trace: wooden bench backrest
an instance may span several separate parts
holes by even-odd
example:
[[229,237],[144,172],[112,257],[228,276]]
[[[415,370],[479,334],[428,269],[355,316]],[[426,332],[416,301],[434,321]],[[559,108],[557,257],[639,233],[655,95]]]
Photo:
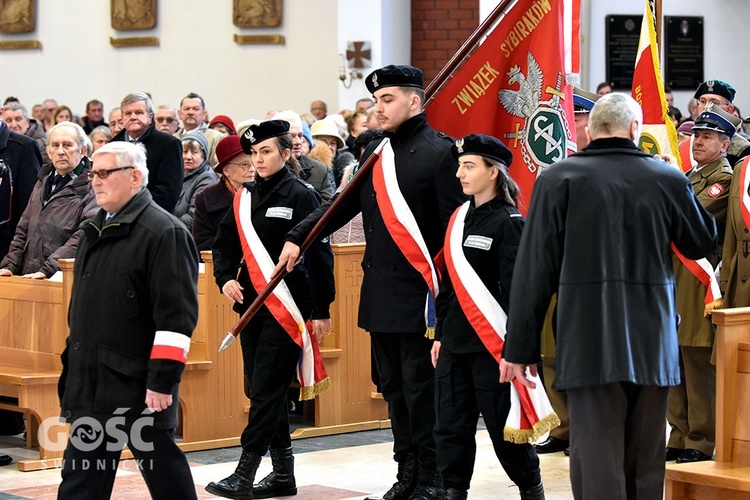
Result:
[[716,462],[731,462],[750,465],[750,308],[737,308],[714,311],[711,319],[717,325],[716,342],[717,366],[716,423]]

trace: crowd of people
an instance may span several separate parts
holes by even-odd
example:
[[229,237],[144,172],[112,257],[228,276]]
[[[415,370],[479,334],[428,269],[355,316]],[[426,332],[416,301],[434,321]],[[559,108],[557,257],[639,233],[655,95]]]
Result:
[[[240,333],[250,411],[236,472],[205,487],[210,493],[229,498],[267,498],[297,494],[289,431],[287,389],[296,376],[301,399],[312,398],[330,384],[315,345],[331,328],[329,309],[335,295],[330,241],[366,241],[358,325],[370,334],[376,383],[389,407],[397,476],[383,499],[466,499],[477,453],[474,437],[481,412],[498,459],[524,500],[545,498],[537,453],[569,453],[572,489],[576,498],[661,498],[666,460],[684,463],[712,459],[715,440],[715,373],[711,311],[717,307],[750,306],[748,227],[750,209],[741,195],[750,147],[730,83],[710,79],[697,88],[687,117],[670,108],[680,132],[679,157],[654,157],[637,149],[643,118],[637,102],[603,83],[596,93],[574,89],[577,153],[547,170],[536,182],[527,222],[517,208],[518,188],[508,171],[514,156],[501,139],[478,134],[453,139],[431,127],[424,112],[424,77],[418,67],[390,65],[374,71],[364,81],[373,98],[359,99],[350,111],[329,114],[325,101],[312,101],[309,112],[270,110],[264,119],[235,121],[228,115],[209,116],[204,98],[191,91],[176,105],[155,105],[148,93],[131,92],[105,117],[102,102],[90,100],[82,117],[51,99],[29,108],[16,98],[7,98],[0,112],[0,276],[48,279],[59,270],[59,258],[77,258],[60,389],[62,416],[72,423],[86,416],[104,423],[123,407],[125,427],[132,430],[147,409],[155,414],[148,433],[151,449],[127,443],[138,459],[152,459],[151,469],[142,471],[153,498],[196,498],[189,467],[174,442],[177,392],[196,320],[198,251],[213,250],[216,285],[241,314],[277,272],[287,272],[281,284]],[[83,450],[71,439],[65,454],[59,498],[109,497],[123,444],[105,440],[98,448]],[[512,427],[520,390],[541,417],[532,436]],[[14,413],[1,413],[0,432],[22,433],[23,424]],[[697,259],[723,295],[706,302],[706,279],[695,272]],[[269,449],[274,471],[257,482],[254,475]],[[325,214],[327,222],[311,246],[299,248]],[[85,470],[75,465],[81,459],[101,460],[106,466]],[[361,163],[375,153],[382,160],[360,172]],[[342,189],[358,174],[358,182],[342,196]],[[548,432],[547,440],[534,446],[535,437]],[[548,398],[554,413],[542,413]]]

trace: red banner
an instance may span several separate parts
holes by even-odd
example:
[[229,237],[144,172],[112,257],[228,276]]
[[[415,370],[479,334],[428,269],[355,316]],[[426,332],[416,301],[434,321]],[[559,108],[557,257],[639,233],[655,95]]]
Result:
[[427,110],[430,124],[435,128],[457,138],[473,133],[482,133],[498,137],[513,151],[514,159],[509,171],[521,188],[521,211],[525,213],[537,175],[550,165],[564,158],[575,149],[573,118],[572,85],[566,82],[565,55],[564,0],[520,0],[505,16],[464,64],[434,96]]

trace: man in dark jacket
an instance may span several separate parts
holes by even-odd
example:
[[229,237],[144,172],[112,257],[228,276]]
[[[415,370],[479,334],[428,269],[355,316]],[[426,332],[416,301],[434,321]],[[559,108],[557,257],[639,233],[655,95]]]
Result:
[[640,151],[636,146],[643,120],[640,106],[628,95],[611,93],[598,100],[589,117],[591,143],[582,151],[548,169],[536,182],[514,273],[519,278],[512,289],[501,382],[516,378],[530,386],[525,370],[535,372],[540,356],[540,333],[551,295],[557,290],[557,387],[568,392],[571,452],[570,475],[575,498],[662,498],[664,478],[664,448],[668,387],[680,383],[676,329],[675,288],[670,241],[689,259],[705,257],[717,241],[716,226],[710,214],[700,205],[687,178],[679,170]]
[[127,445],[136,457],[153,499],[197,498],[187,460],[173,440],[178,414],[178,387],[190,346],[190,337],[196,325],[198,310],[197,289],[198,255],[189,232],[179,220],[156,205],[146,187],[148,174],[143,146],[117,142],[105,145],[94,153],[90,176],[100,210],[83,232],[75,259],[75,275],[69,312],[70,335],[62,355],[63,369],[59,385],[63,418],[72,424],[69,443],[66,449],[58,498],[110,498],[122,447]]
[[98,210],[93,190],[87,176],[90,169],[90,162],[86,157],[86,135],[79,125],[69,122],[63,122],[52,127],[48,134],[51,140],[48,151],[52,159],[52,165],[45,165],[18,225],[8,253],[0,264],[0,276],[19,274],[27,278],[41,279],[50,277],[59,270],[59,258],[74,258],[82,229]]
[[25,208],[37,179],[42,159],[38,146],[33,139],[11,131],[3,119],[4,111],[0,106],[0,159],[7,169],[0,165],[0,257],[4,257],[14,236],[16,227]]
[[139,91],[127,95],[121,102],[122,119],[124,128],[114,136],[111,142],[124,141],[143,144],[146,149],[147,157],[147,166],[149,171],[147,188],[151,193],[155,202],[169,212],[173,213],[181,191],[183,179],[182,147],[179,139],[154,129],[154,106],[148,95]]
[[[377,196],[371,171],[341,207],[322,234],[330,234],[361,212],[365,229],[366,247],[363,263],[364,274],[360,297],[359,326],[369,332],[382,394],[388,403],[394,439],[394,458],[399,464],[397,481],[383,499],[429,499],[437,497],[440,483],[435,460],[435,444],[432,432],[434,425],[434,374],[430,354],[433,341],[425,337],[425,307],[427,302],[428,284],[401,249],[412,242],[394,239],[383,214],[387,201]],[[400,206],[399,212],[410,210],[430,257],[434,258],[442,247],[446,227],[452,213],[465,199],[460,184],[455,176],[456,164],[451,152],[453,140],[429,127],[423,107],[423,71],[411,66],[386,66],[370,74],[365,81],[375,98],[378,119],[393,149],[397,183],[407,207]],[[287,244],[279,259],[280,266],[286,263],[290,271],[299,254],[298,246],[315,223],[331,204],[326,204],[287,234]],[[363,155],[364,160],[376,148],[373,143]]]

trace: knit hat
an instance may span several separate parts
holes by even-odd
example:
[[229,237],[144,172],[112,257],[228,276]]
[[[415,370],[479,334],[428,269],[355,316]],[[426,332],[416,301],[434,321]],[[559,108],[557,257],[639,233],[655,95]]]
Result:
[[217,124],[221,124],[226,126],[230,131],[230,135],[237,135],[237,132],[235,128],[233,120],[229,117],[225,115],[216,115],[210,122],[208,128],[213,128]]
[[202,151],[203,155],[204,161],[207,161],[209,157],[209,152],[210,150],[207,138],[203,132],[199,130],[195,130],[184,133],[180,139],[183,144],[187,141],[193,141],[197,143],[200,147]]

